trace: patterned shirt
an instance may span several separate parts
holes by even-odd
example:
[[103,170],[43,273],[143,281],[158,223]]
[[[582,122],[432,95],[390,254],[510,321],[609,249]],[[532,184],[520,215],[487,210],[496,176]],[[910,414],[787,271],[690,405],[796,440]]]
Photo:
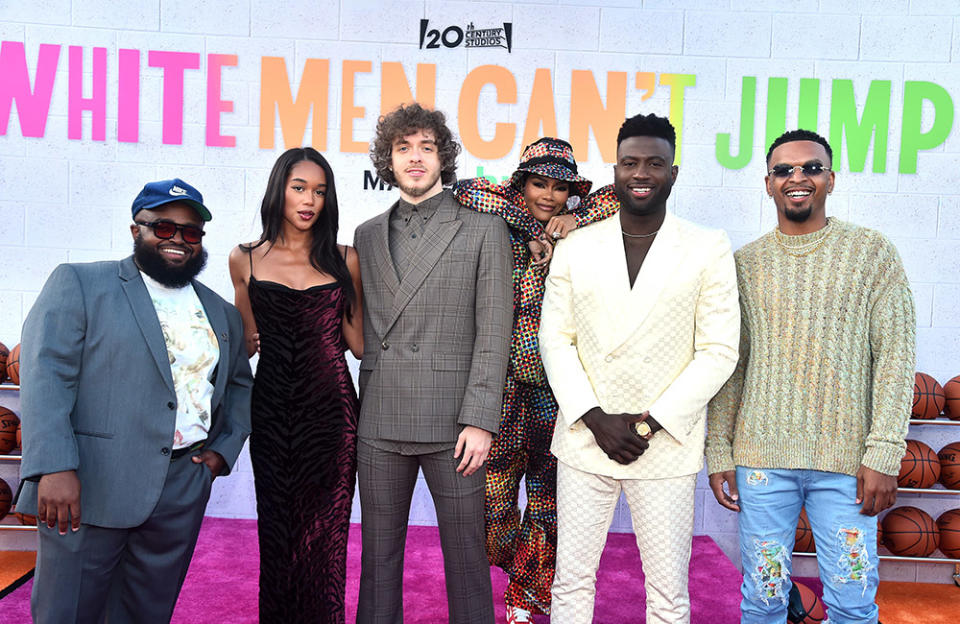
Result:
[[176,426],[173,443],[173,449],[184,448],[206,439],[211,423],[211,400],[214,387],[211,381],[213,372],[219,362],[219,344],[201,303],[193,287],[169,288],[141,273],[157,314],[164,337],[177,399]]

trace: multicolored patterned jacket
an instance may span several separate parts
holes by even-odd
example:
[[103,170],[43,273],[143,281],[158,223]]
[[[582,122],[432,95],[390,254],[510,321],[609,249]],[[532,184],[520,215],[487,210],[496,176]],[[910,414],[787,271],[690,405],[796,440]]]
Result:
[[[544,227],[527,211],[521,190],[509,183],[495,184],[485,178],[473,178],[458,182],[453,188],[454,195],[461,204],[472,210],[499,215],[509,226],[513,255],[514,323],[508,374],[518,381],[540,387],[548,385],[539,353],[538,334],[547,268],[533,266],[528,243],[544,235]],[[578,228],[604,219],[616,213],[620,206],[611,185],[589,195],[569,213],[574,216]]]

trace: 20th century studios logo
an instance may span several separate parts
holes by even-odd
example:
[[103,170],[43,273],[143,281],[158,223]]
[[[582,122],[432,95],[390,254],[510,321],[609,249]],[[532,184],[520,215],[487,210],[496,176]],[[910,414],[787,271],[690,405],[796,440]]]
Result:
[[512,23],[503,23],[501,28],[476,29],[471,21],[466,30],[454,25],[442,29],[429,29],[429,19],[420,19],[420,48],[435,49],[442,45],[447,48],[455,48],[463,45],[468,48],[493,47],[501,47],[511,51],[512,43]]

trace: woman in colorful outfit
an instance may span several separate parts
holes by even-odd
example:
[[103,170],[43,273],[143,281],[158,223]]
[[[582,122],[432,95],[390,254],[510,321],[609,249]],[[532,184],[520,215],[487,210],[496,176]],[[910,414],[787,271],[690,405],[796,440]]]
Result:
[[[571,144],[555,138],[542,138],[524,149],[519,167],[506,183],[497,185],[482,177],[456,183],[453,193],[466,208],[501,216],[509,226],[513,253],[514,327],[499,433],[494,440],[487,464],[486,493],[487,554],[491,563],[502,568],[510,577],[505,596],[507,623],[530,622],[531,613],[548,614],[555,563],[556,537],[556,459],[549,451],[558,408],[548,384],[540,358],[537,337],[550,246],[576,228],[610,216],[617,206],[606,205],[594,210],[582,204],[567,212],[570,196],[585,198],[592,183],[578,174]],[[527,504],[522,520],[518,504],[519,482],[525,476]]]

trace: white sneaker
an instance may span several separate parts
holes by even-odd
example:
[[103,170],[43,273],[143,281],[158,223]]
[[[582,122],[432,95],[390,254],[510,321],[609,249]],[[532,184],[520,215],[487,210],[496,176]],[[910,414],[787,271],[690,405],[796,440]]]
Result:
[[518,624],[531,622],[531,612],[521,608],[507,605],[506,610],[506,618],[507,624]]

